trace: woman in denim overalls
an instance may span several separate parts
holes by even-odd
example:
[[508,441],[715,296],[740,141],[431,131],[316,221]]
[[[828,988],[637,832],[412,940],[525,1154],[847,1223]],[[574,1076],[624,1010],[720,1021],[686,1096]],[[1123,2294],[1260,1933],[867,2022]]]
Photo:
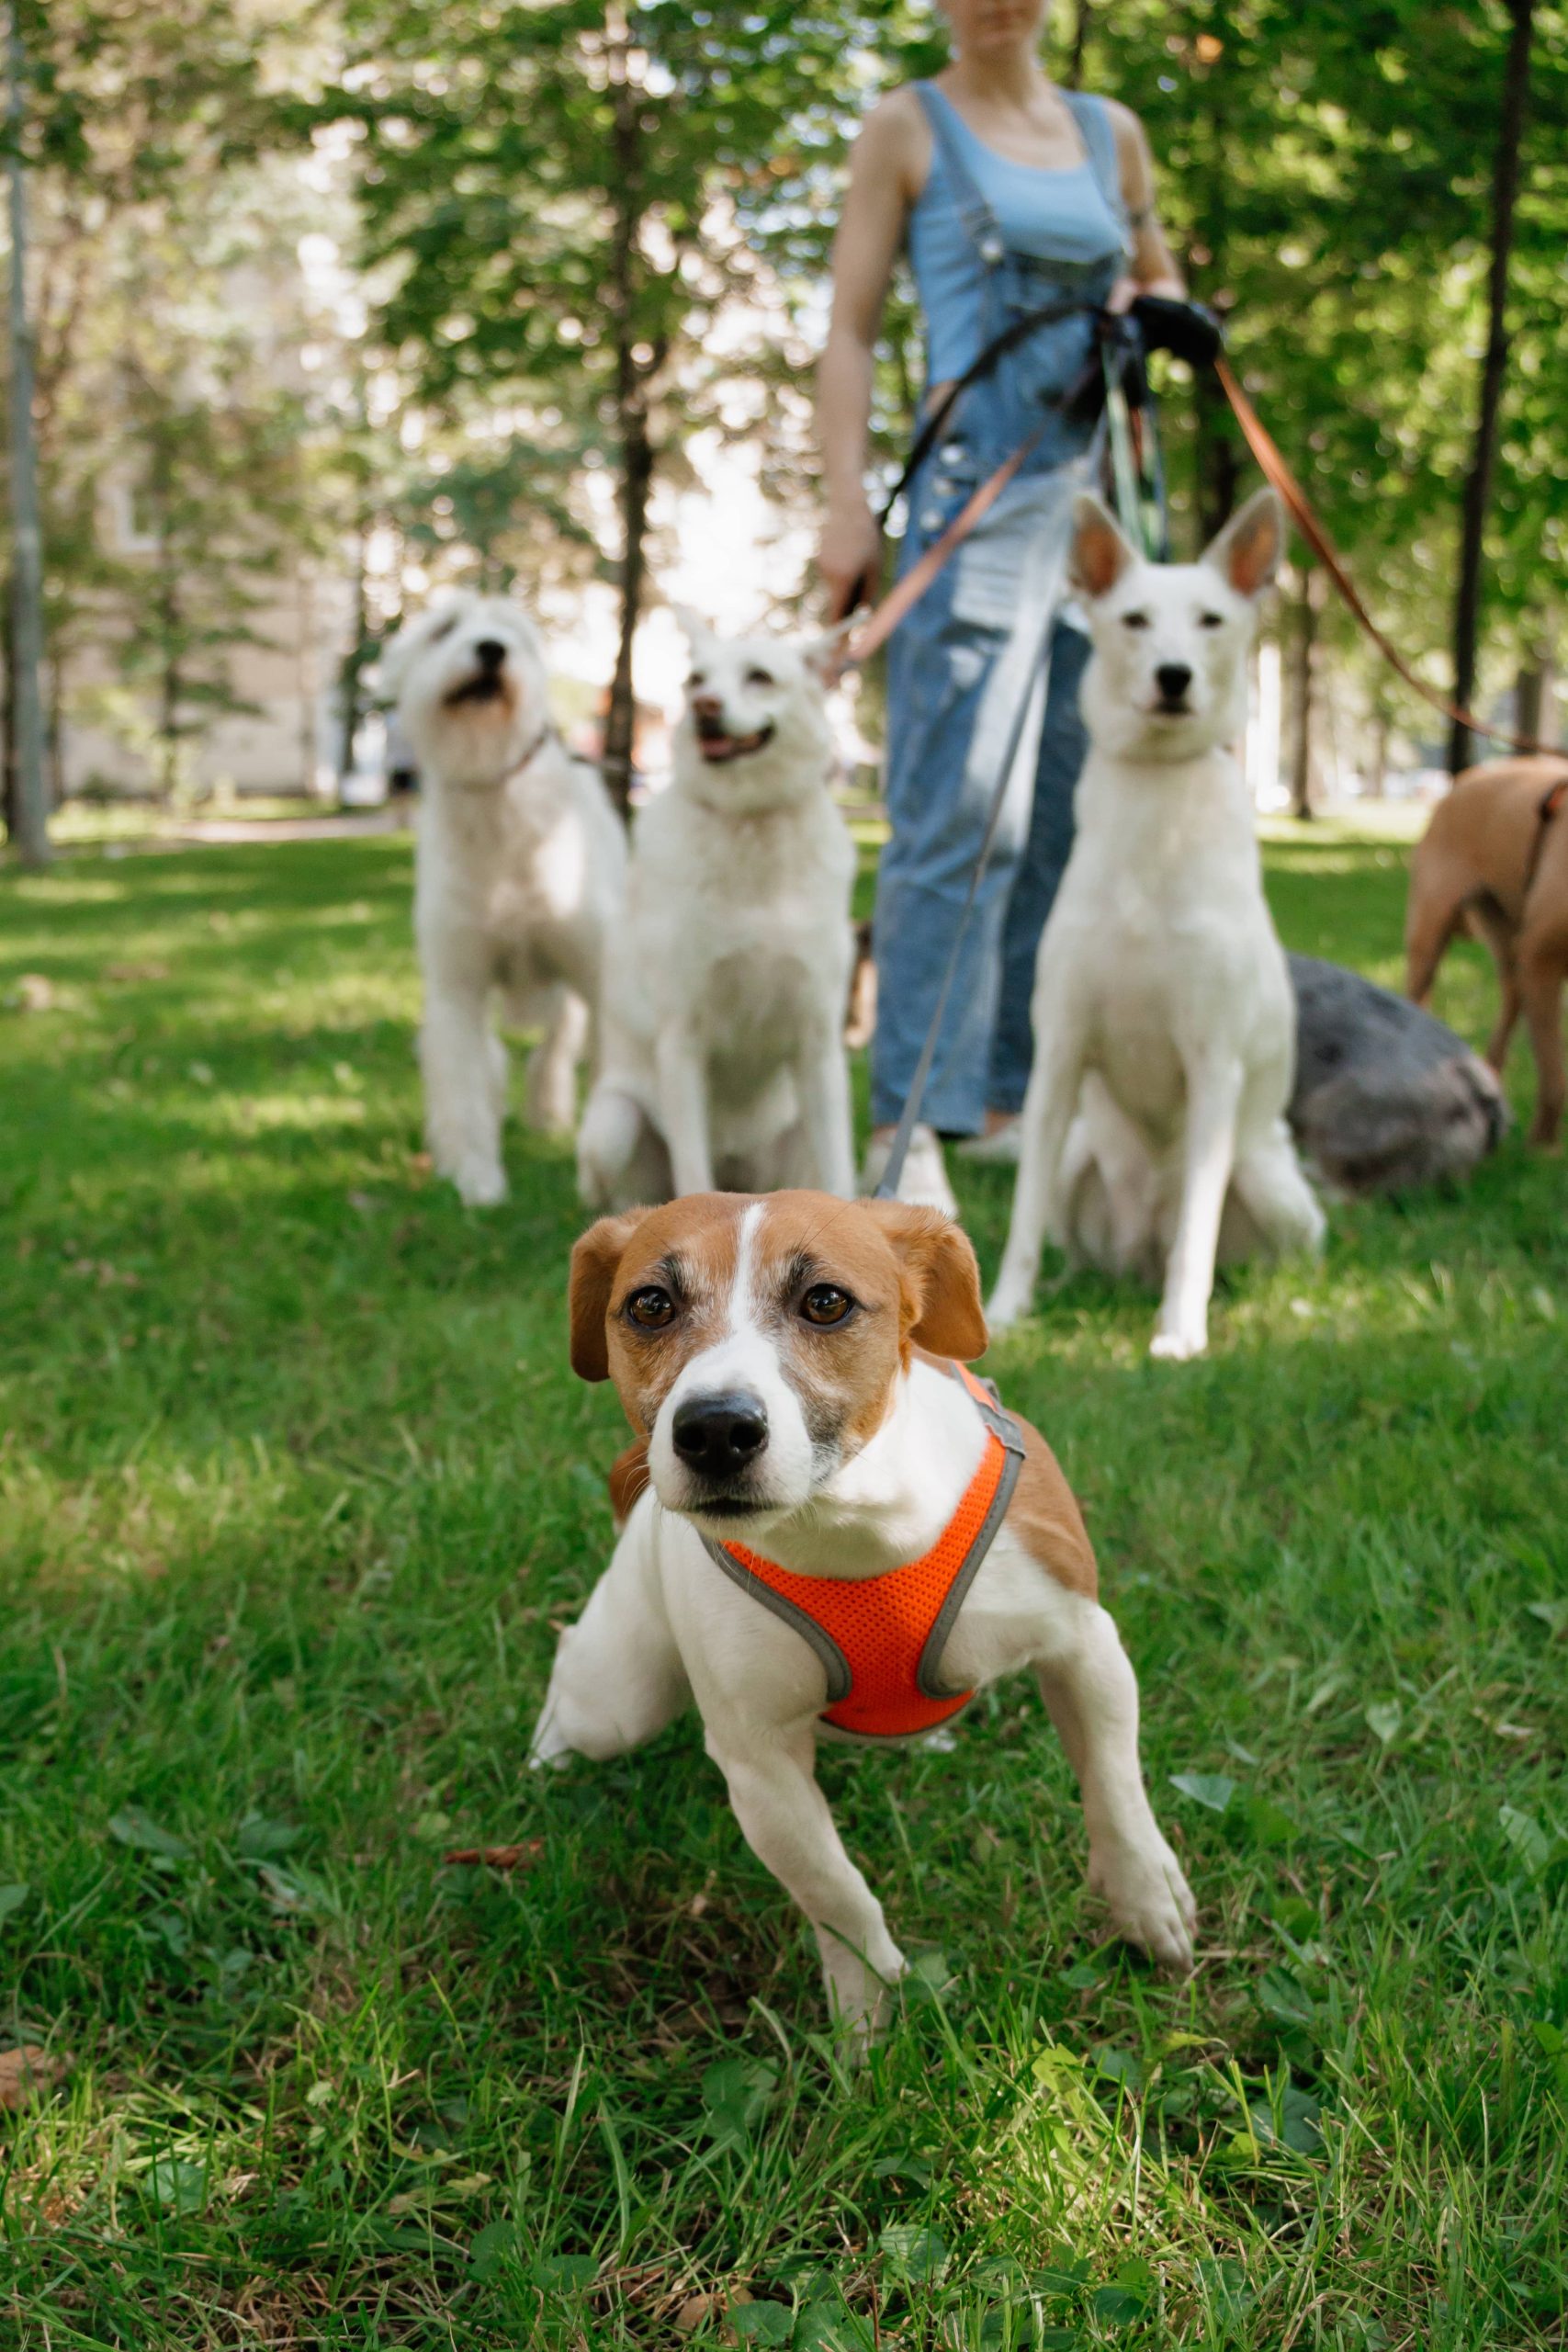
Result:
[[931,1021],[1021,698],[1032,697],[986,879],[969,924],[900,1194],[953,1208],[938,1134],[987,1137],[999,1157],[1024,1094],[1032,1054],[1030,1006],[1036,948],[1072,840],[1072,796],[1085,749],[1077,697],[1089,647],[1067,605],[1051,634],[1048,668],[1037,666],[1043,616],[1063,605],[1072,496],[1086,476],[1093,428],[1055,406],[1093,355],[1092,309],[1124,308],[1136,293],[1185,291],[1154,214],[1148,149],[1134,118],[1109,101],[1054,90],[1035,61],[1045,0],[944,0],[956,59],[937,81],[896,92],[872,113],[857,144],[834,258],[834,316],[821,370],[818,419],[829,503],[818,566],[840,605],[877,548],[863,479],[873,353],[895,256],[908,240],[927,319],[932,401],[1009,324],[1054,303],[1082,306],[1031,331],[965,391],[908,486],[903,570],[942,532],[975,488],[1036,430],[1040,435],[1018,476],[893,637],[889,652],[887,803],[892,832],[878,875],[876,948],[879,985],[868,1183],[877,1181]]

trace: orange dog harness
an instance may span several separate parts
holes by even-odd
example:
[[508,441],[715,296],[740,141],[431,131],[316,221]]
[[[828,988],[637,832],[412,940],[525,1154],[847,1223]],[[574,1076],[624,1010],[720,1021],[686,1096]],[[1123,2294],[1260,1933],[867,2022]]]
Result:
[[1024,1457],[1019,1424],[1000,1408],[994,1390],[955,1363],[951,1371],[970,1394],[987,1428],[986,1452],[953,1520],[926,1555],[876,1576],[857,1579],[796,1575],[741,1546],[707,1538],[708,1552],[728,1576],[805,1637],[827,1668],[829,1704],[820,1720],[864,1740],[897,1738],[929,1731],[960,1713],[975,1693],[944,1690],[939,1679],[940,1664],[956,1613],[1002,1522]]

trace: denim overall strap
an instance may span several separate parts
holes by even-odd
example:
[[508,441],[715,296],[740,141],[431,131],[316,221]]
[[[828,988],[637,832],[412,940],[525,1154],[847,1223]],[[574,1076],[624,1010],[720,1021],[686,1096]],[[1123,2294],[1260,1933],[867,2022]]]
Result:
[[940,88],[929,82],[917,82],[914,85],[955,197],[960,220],[983,262],[992,268],[1002,260],[1006,250],[1005,242],[994,211],[973,177],[964,160],[954,127],[955,110]]
[[1078,91],[1061,90],[1060,95],[1073,116],[1101,196],[1122,233],[1124,251],[1131,252],[1127,208],[1122,186],[1120,161],[1112,121],[1104,98]]

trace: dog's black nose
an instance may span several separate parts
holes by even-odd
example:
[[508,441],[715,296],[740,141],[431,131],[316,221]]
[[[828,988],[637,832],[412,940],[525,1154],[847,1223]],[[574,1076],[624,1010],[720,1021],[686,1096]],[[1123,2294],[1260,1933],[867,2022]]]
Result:
[[475,655],[484,669],[493,672],[500,669],[505,662],[507,649],[502,641],[491,639],[478,641],[474,649]]
[[766,1412],[760,1398],[744,1391],[690,1398],[676,1410],[671,1428],[672,1444],[680,1459],[692,1470],[716,1483],[731,1477],[748,1467],[767,1444]]
[[1190,666],[1178,663],[1168,663],[1158,666],[1156,674],[1162,699],[1168,704],[1178,705],[1183,701],[1191,684],[1193,673]]

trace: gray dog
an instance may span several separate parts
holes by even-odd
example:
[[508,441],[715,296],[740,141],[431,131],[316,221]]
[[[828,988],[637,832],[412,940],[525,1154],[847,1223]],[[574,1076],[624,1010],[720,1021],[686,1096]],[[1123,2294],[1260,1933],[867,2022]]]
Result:
[[1445,1180],[1462,1180],[1495,1148],[1509,1121],[1496,1077],[1451,1030],[1416,1006],[1340,966],[1292,954],[1288,959],[1298,1008],[1297,1073],[1288,1115],[1300,1149],[1324,1184],[1343,1193],[1397,1193]]

